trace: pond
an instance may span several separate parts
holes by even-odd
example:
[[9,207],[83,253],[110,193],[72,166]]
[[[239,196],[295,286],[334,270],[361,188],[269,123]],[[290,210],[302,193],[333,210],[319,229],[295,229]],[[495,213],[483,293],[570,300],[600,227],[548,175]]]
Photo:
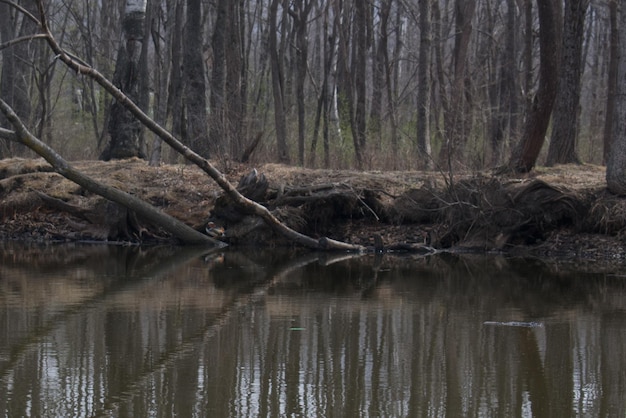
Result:
[[439,417],[622,416],[626,415],[626,281],[617,268],[591,272],[578,266],[527,259],[446,254],[428,257],[381,255],[320,254],[261,250],[211,252],[205,249],[143,248],[98,245],[0,245],[0,416],[225,417]]

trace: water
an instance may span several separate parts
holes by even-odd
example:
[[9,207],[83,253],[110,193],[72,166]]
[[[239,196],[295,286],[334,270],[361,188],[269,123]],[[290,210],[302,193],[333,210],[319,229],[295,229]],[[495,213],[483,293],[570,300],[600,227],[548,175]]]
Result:
[[580,267],[490,256],[384,257],[251,251],[211,253],[201,249],[146,249],[77,245],[42,248],[0,244],[0,417],[37,416],[49,417],[92,416],[135,417],[359,417],[531,417],[609,417],[626,415],[626,279],[614,272],[583,273]]

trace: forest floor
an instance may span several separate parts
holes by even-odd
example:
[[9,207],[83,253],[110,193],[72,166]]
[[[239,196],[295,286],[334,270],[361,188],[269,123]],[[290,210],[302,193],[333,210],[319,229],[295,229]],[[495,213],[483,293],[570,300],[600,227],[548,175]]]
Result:
[[[539,167],[526,177],[497,177],[488,172],[460,173],[451,178],[446,173],[411,171],[349,171],[309,169],[267,163],[255,168],[268,179],[268,187],[255,199],[272,210],[277,216],[296,230],[317,238],[324,237],[372,247],[376,245],[399,251],[423,244],[439,249],[452,249],[456,251],[491,252],[582,260],[602,260],[626,264],[626,200],[606,192],[604,167],[588,165],[572,165],[547,168]],[[116,208],[113,204],[60,176],[42,159],[0,159],[0,240],[14,240],[34,242],[101,241],[128,243],[160,243],[173,241],[164,231]],[[141,159],[111,161],[76,161],[71,164],[89,176],[137,196],[198,230],[204,231],[208,221],[214,222],[213,231],[224,231],[222,239],[233,245],[290,245],[282,237],[278,237],[261,224],[251,222],[245,214],[230,215],[238,211],[230,206],[217,185],[200,169],[192,165],[165,165],[150,167]],[[220,168],[234,184],[252,170],[251,166],[231,164]]]

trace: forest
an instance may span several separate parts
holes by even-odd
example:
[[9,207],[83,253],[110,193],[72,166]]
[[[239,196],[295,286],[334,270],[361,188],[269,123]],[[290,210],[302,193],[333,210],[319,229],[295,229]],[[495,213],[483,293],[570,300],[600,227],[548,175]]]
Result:
[[[148,114],[203,157],[241,161],[275,161],[309,167],[401,170],[415,169],[478,170],[506,164],[525,141],[538,142],[532,156],[517,169],[528,170],[535,164],[606,163],[614,113],[617,66],[618,7],[616,1],[598,0],[506,0],[365,0],[269,0],[243,1],[161,0],[117,1],[52,0],[44,3],[49,27],[62,48],[115,83]],[[142,157],[154,162],[173,162],[178,158],[138,125],[89,77],[75,73],[58,62],[53,51],[38,36],[38,28],[23,12],[38,14],[35,0],[5,1],[0,1],[1,69],[0,95],[37,136],[71,159]],[[25,152],[18,144],[0,141],[0,157],[19,156]]]
[[[237,223],[252,213],[278,233],[311,248],[364,249],[320,236],[320,224],[332,232],[330,223],[311,218],[311,199],[332,212],[326,221],[370,217],[377,222],[433,222],[447,229],[436,242],[448,246],[465,239],[477,223],[497,248],[515,238],[521,242],[541,240],[555,229],[593,219],[587,230],[601,233],[620,232],[625,219],[621,201],[569,184],[569,190],[542,181],[518,183],[480,178],[480,172],[521,175],[538,167],[567,165],[559,182],[572,176],[595,178],[604,164],[609,193],[626,194],[626,126],[621,115],[626,109],[626,14],[617,2],[578,0],[441,1],[375,0],[368,1],[262,0],[255,1],[139,0],[120,2],[0,0],[1,56],[0,105],[0,158],[42,155],[61,175],[91,192],[123,206],[132,213],[187,242],[218,242],[200,233],[201,225],[190,228],[126,191],[93,181],[63,160],[146,160],[152,167],[189,161],[208,174],[227,195],[222,215],[242,211]],[[445,184],[440,194],[433,179],[423,176],[395,196],[384,190],[399,179],[366,177],[368,185],[358,190],[347,180],[337,185],[326,172],[327,184],[293,184],[285,200],[285,184],[271,184],[255,170],[242,177],[238,188],[220,172],[242,165],[250,167],[274,162],[301,169],[364,170],[370,173],[438,172]],[[43,204],[84,218],[84,207],[67,205],[73,191],[61,201],[43,193],[16,198],[19,203],[3,204],[4,213]],[[119,222],[108,216],[106,237],[129,237],[128,224],[140,235],[144,228],[124,210],[119,213]],[[297,216],[278,210],[287,201],[300,212]],[[459,175],[479,175],[452,189]],[[15,176],[31,168],[7,168]],[[220,210],[220,200],[211,198],[216,210]],[[311,237],[298,232],[298,225],[305,228]],[[419,215],[423,209],[439,215]],[[492,217],[504,214],[496,226]],[[14,178],[7,180],[19,188],[20,183]],[[417,192],[405,189],[422,185]],[[36,172],[48,170],[36,164]]]

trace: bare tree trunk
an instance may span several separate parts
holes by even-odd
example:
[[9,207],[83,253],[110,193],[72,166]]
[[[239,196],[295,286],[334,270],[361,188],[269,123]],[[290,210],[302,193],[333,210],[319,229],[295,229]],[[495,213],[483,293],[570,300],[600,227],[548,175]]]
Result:
[[202,55],[203,51],[202,11],[201,0],[187,0],[185,32],[183,47],[183,65],[184,97],[183,101],[188,145],[196,152],[207,159],[211,153],[211,146],[208,142],[208,117],[206,107],[205,69]]
[[[584,83],[587,77],[583,77],[583,86],[581,102],[581,109],[585,109],[589,116],[588,120],[589,144],[583,159],[589,162],[596,162],[605,165],[603,141],[605,136],[604,132],[606,120],[610,118],[607,109],[609,77],[607,73],[610,72],[610,22],[609,18],[610,12],[603,16],[593,2],[588,13],[592,17],[587,21],[588,27],[585,37],[584,62],[589,62],[588,78],[589,84]],[[586,86],[592,94],[585,95]],[[584,119],[585,113],[581,112],[581,123]]]
[[537,0],[540,26],[540,72],[539,87],[528,115],[520,143],[513,151],[507,168],[517,173],[524,173],[530,171],[535,165],[545,138],[558,88],[558,72],[560,56],[561,34],[562,21],[560,0]]
[[171,16],[173,16],[175,29],[174,27],[171,40],[169,47],[171,52],[171,72],[169,85],[167,109],[172,121],[172,131],[174,135],[184,140],[186,134],[184,131],[184,116],[182,103],[183,99],[183,91],[184,87],[182,71],[183,52],[183,33],[182,29],[184,26],[184,0],[172,0],[171,9]]
[[431,60],[432,38],[431,27],[430,23],[432,18],[431,13],[431,0],[424,0],[419,2],[420,40],[418,71],[418,87],[417,110],[417,131],[416,146],[418,168],[423,169],[430,168],[432,164],[431,157],[430,128],[431,83]]
[[393,59],[390,61],[388,48],[383,49],[383,56],[385,71],[385,81],[387,92],[389,111],[390,132],[389,132],[391,147],[392,168],[395,170],[399,168],[399,161],[398,159],[399,145],[397,105],[399,93],[399,77],[401,62],[401,57],[404,33],[403,19],[404,9],[398,5],[396,12],[395,31],[396,35],[395,44],[393,51]]
[[209,135],[210,141],[219,152],[224,152],[228,140],[225,136],[227,131],[225,127],[225,75],[226,67],[225,63],[226,47],[226,36],[228,21],[228,4],[229,0],[218,0],[216,8],[216,16],[215,25],[212,37],[212,46],[213,56],[212,63],[210,103],[210,118]]
[[242,33],[244,22],[241,21],[240,5],[240,1],[229,1],[227,18],[228,26],[226,34],[227,38],[226,42],[225,59],[226,67],[225,90],[226,113],[225,114],[225,124],[228,140],[230,144],[230,152],[233,157],[238,160],[241,158],[245,147],[245,133],[246,135],[245,123],[246,117],[244,96],[245,92],[245,82],[244,57]]
[[293,19],[296,32],[296,92],[296,96],[298,119],[298,162],[302,167],[304,164],[306,123],[305,112],[305,96],[304,87],[307,74],[308,62],[308,40],[307,33],[308,17],[314,2],[310,0],[306,0],[295,3],[295,10],[289,12]]
[[582,53],[585,15],[589,4],[589,0],[567,0],[565,3],[566,7],[564,15],[564,29],[562,47],[562,55],[560,67],[559,84],[553,116],[553,126],[547,158],[546,165],[551,166],[555,164],[581,163],[576,150],[578,131],[579,110],[581,89],[581,77],[583,68]]
[[322,80],[317,101],[316,115],[315,120],[308,161],[308,166],[315,167],[316,161],[317,146],[320,127],[322,123],[323,136],[328,135],[328,91],[330,71],[332,63],[332,54],[329,61],[329,50],[333,50],[329,45],[334,40],[334,34],[328,34],[328,17],[329,6],[327,2],[322,11],[322,8],[318,11],[321,16],[322,29],[318,35],[319,39],[319,51],[322,75]]
[[515,40],[515,34],[517,29],[516,8],[515,0],[507,0],[507,22],[505,40],[505,46],[500,54],[499,71],[499,81],[497,85],[496,91],[493,95],[493,103],[496,108],[492,113],[492,122],[490,143],[491,145],[491,163],[494,167],[502,162],[504,145],[508,128],[508,133],[509,140],[517,139],[517,114],[519,110],[516,75],[517,44]]
[[618,26],[618,0],[609,0],[610,27],[610,34],[609,49],[610,53],[608,74],[607,87],[606,115],[605,117],[604,136],[603,163],[608,163],[612,142],[614,135],[613,130],[615,125],[616,111],[618,72],[620,53],[619,35],[625,29]]
[[354,102],[354,113],[353,134],[356,162],[357,168],[363,168],[364,159],[364,155],[366,151],[366,122],[367,112],[366,105],[367,83],[366,75],[368,42],[367,35],[367,29],[369,25],[367,3],[363,1],[355,0],[355,19],[353,26],[355,31],[353,41],[355,44],[353,49],[354,53],[352,57],[353,66],[352,73],[354,77],[354,96],[351,98]]
[[[6,100],[10,100],[9,89],[10,84],[8,82],[12,77],[13,56],[11,48],[6,48],[2,50],[2,70],[0,76],[0,97],[2,97]],[[11,26],[11,17],[12,11],[8,4],[0,3],[0,43],[5,43],[14,38],[14,37],[10,30]],[[10,143],[5,140],[0,138],[0,159],[11,157]],[[0,119],[0,126],[8,127],[8,121],[6,121],[4,115]]]
[[277,13],[279,0],[272,0],[270,4],[269,27],[269,43],[272,79],[272,87],[274,102],[274,113],[277,142],[278,161],[282,163],[289,163],[289,154],[287,142],[287,135],[286,120],[284,104],[285,97],[284,92],[284,78],[282,61],[284,57],[284,50],[278,49],[277,34]]
[[[30,42],[23,42],[2,50],[2,74],[0,78],[0,95],[15,111],[21,119],[30,125],[33,110],[30,95],[33,70],[31,66],[34,61],[34,57]],[[36,27],[30,19],[18,19],[15,10],[5,3],[0,3],[0,41],[7,42],[17,37],[29,36],[36,32]],[[12,156],[25,154],[26,148],[20,143],[0,145],[0,155]],[[25,9],[31,12],[36,11],[36,6],[30,1],[25,3]],[[0,126],[7,124],[3,115],[0,115]]]
[[[153,68],[154,88],[154,119],[159,124],[165,126],[167,118],[167,98],[169,76],[172,65],[171,58],[171,50],[168,46],[168,42],[172,39],[172,33],[175,28],[174,25],[165,25],[163,19],[160,2],[156,1],[150,1],[149,7],[153,8],[152,14],[153,18],[151,34],[151,38],[154,46],[155,64]],[[160,164],[162,156],[162,142],[160,138],[155,135],[150,157],[150,166],[156,166]],[[173,20],[173,13],[170,13],[172,9],[168,7],[167,12]],[[162,39],[161,33],[165,33]]]
[[[334,84],[328,83],[333,69],[334,62],[336,63],[337,27],[333,22],[332,26],[333,28],[328,40],[324,42],[324,51],[325,61],[323,91],[323,144],[324,168],[330,168],[330,138],[331,116],[331,111],[336,108],[336,89]],[[329,6],[327,5],[325,8],[324,34],[328,33]]]
[[525,23],[524,44],[523,69],[524,81],[523,86],[528,106],[530,107],[532,100],[531,92],[533,88],[533,81],[534,77],[533,70],[533,43],[534,38],[533,21],[532,0],[524,0],[524,25]]
[[456,0],[455,4],[456,18],[455,26],[456,28],[453,64],[453,77],[448,100],[449,105],[444,114],[446,134],[446,140],[441,149],[439,156],[439,164],[451,170],[462,160],[462,152],[464,137],[467,133],[465,127],[467,115],[465,109],[467,58],[468,54],[470,37],[472,30],[472,21],[476,6],[476,0],[465,1],[461,0]]
[[612,139],[610,137],[610,149],[607,162],[606,177],[608,189],[613,193],[621,195],[626,195],[626,125],[624,122],[626,119],[626,0],[619,0],[617,7],[617,19],[618,35],[617,66],[615,100],[615,111],[613,117]]
[[[384,100],[384,95],[387,91],[385,83],[385,79],[387,72],[385,60],[388,59],[388,25],[390,14],[392,0],[382,0],[379,9],[379,30],[374,30],[374,33],[378,33],[378,39],[372,59],[372,86],[371,101],[369,117],[369,132],[371,136],[375,141],[376,152],[380,152],[383,146],[382,129],[382,112]],[[387,101],[391,102],[390,96]]]
[[[123,23],[124,41],[119,50],[116,65],[116,69],[113,82],[117,85],[120,90],[137,103],[141,103],[140,78],[144,78],[147,74],[141,74],[140,58],[142,53],[144,34],[144,27],[146,7],[146,0],[127,0],[125,8]],[[111,107],[111,114],[108,129],[110,136],[110,142],[99,158],[105,160],[135,157],[146,158],[142,136],[142,124],[119,103],[114,102]]]

